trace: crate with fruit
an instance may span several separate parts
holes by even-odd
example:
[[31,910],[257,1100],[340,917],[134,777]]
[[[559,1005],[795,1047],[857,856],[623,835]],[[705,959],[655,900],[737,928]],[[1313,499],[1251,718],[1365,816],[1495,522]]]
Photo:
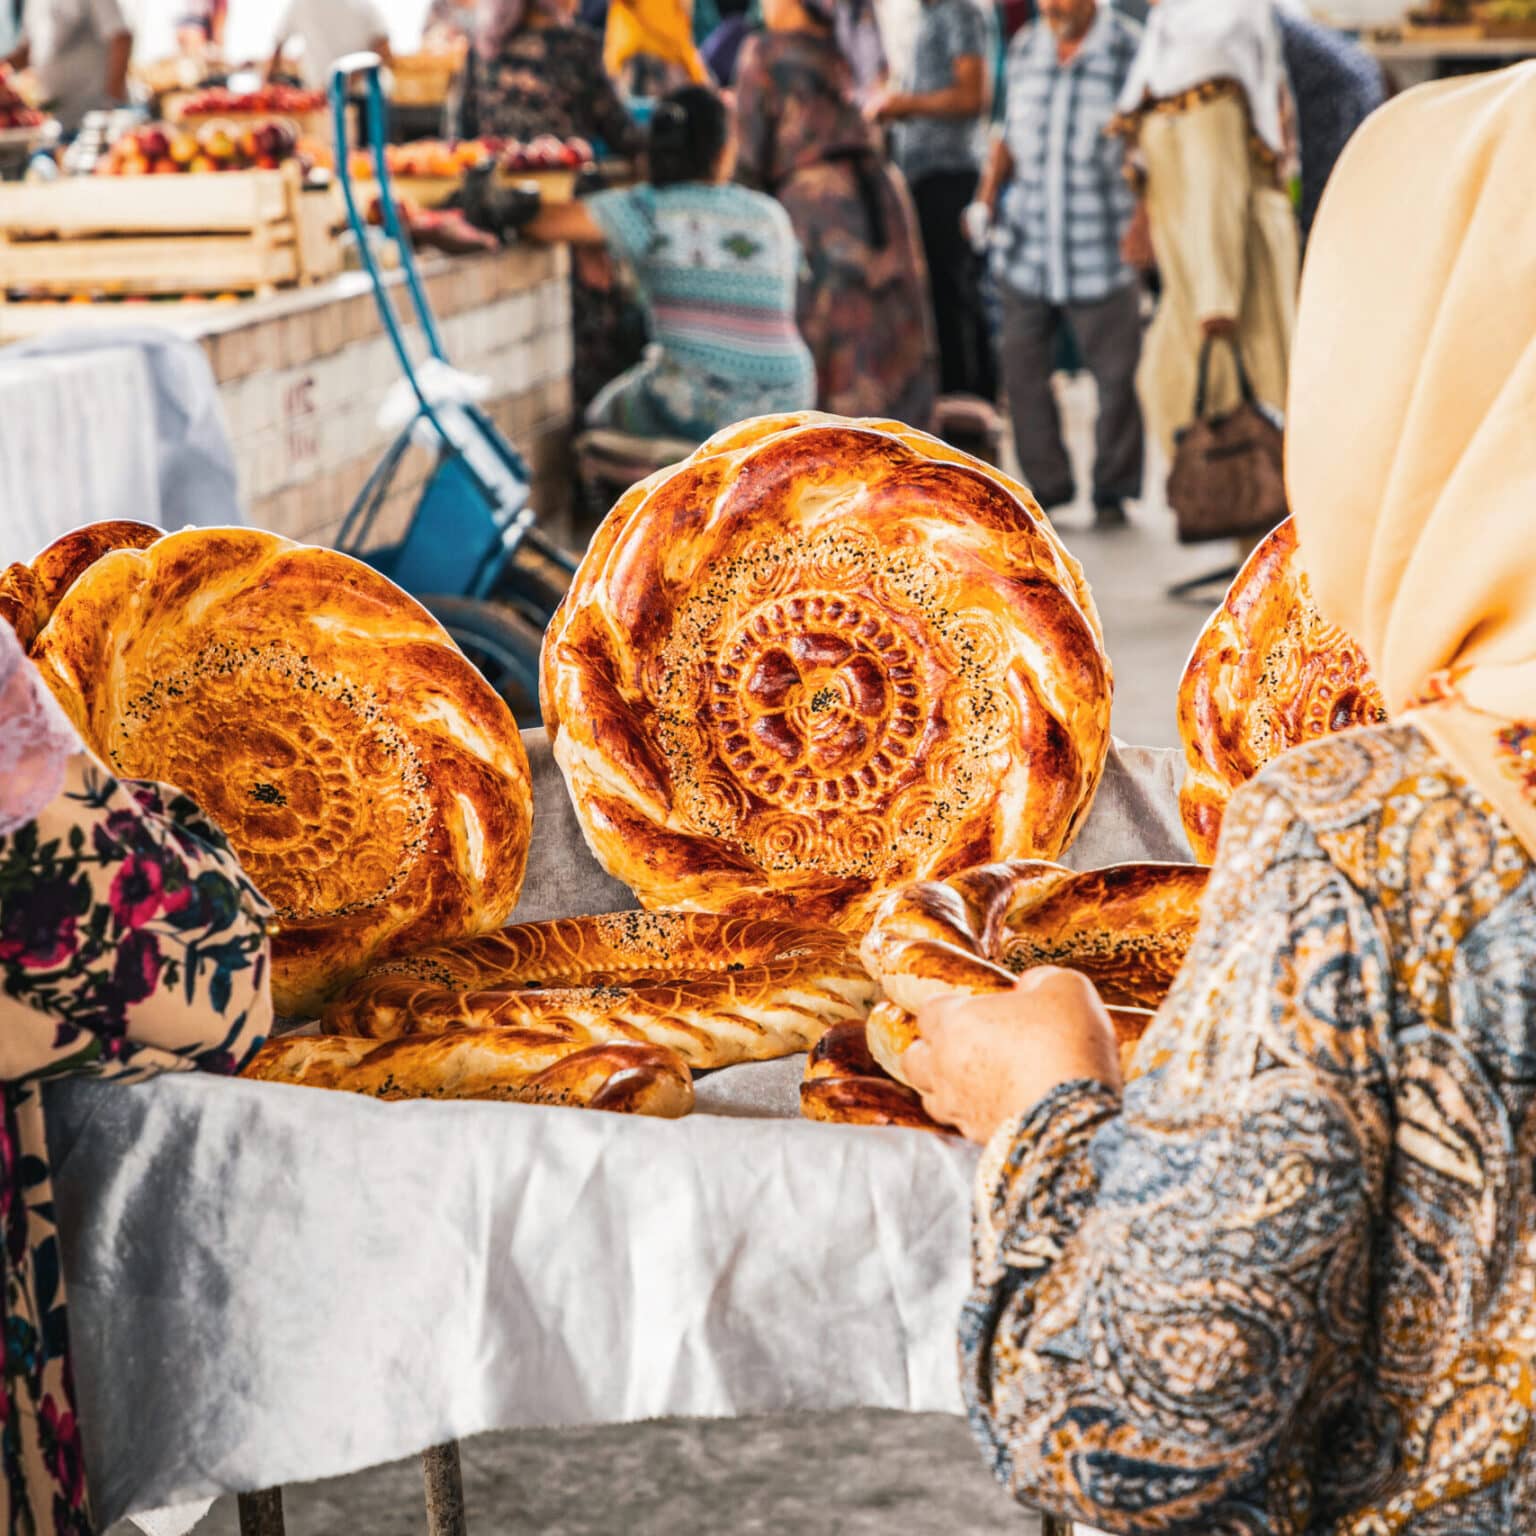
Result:
[[297,137],[309,137],[329,142],[333,130],[325,92],[274,84],[247,92],[233,92],[220,86],[166,96],[162,104],[167,120],[196,129],[211,121],[235,122],[243,127],[274,121],[285,123]]
[[[578,174],[595,160],[591,146],[584,139],[565,140],[549,135],[526,142],[494,138],[461,141],[421,140],[385,146],[385,164],[397,195],[429,207],[448,198],[459,188],[466,171],[494,162],[498,179],[537,182],[545,202],[567,201],[573,196]],[[371,184],[377,173],[371,152],[354,149],[348,160],[353,181]]]
[[335,233],[342,216],[333,185],[307,190],[291,127],[282,123],[249,125],[214,121],[193,132],[185,125],[151,124],[137,128],[114,143],[89,176],[67,177],[47,184],[0,187],[0,296],[19,291],[92,296],[244,292],[265,294],[281,286],[311,282],[339,271],[342,260]]

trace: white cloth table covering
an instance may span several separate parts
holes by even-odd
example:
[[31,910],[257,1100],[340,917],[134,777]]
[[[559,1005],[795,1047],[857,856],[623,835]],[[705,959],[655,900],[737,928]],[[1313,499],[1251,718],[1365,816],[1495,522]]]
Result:
[[[795,1118],[802,1057],[708,1076],[699,1083],[700,1112],[678,1123],[520,1105],[376,1102],[347,1094],[178,1074],[133,1087],[65,1080],[49,1087],[50,1138],[90,1484],[99,1519],[277,1484],[336,1476],[489,1429],[857,1407],[959,1411],[954,1329],[968,1274],[969,1185],[975,1149],[924,1132],[820,1125]],[[537,829],[523,917],[613,909],[625,895],[587,856],[541,733],[530,733]],[[1080,844],[1097,862],[1177,854],[1176,761],[1169,753],[1117,753]]]
[[159,494],[150,378],[142,354],[133,348],[114,347],[81,354],[17,359],[0,353],[0,565],[29,559],[58,536],[84,523],[116,517],[156,522]]

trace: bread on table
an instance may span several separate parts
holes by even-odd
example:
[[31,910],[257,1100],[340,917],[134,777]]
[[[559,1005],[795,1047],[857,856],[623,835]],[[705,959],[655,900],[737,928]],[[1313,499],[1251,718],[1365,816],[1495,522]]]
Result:
[[946,994],[1011,991],[1019,974],[1035,966],[1054,965],[1076,970],[1093,980],[1113,1018],[1126,1059],[1172,983],[1193,940],[1208,870],[1196,865],[1133,863],[1079,873],[1039,861],[1015,861],[982,866],[941,882],[920,882],[885,896],[861,945],[861,957],[885,998],[871,1013],[867,1033],[872,1056],[889,1075],[903,1082],[901,1055],[916,1037],[914,1014],[927,1002]]
[[119,548],[145,548],[163,536],[163,529],[126,519],[93,523],[68,532],[49,545],[29,565],[17,563],[0,572],[0,618],[10,623],[24,647],[30,647],[61,598],[77,577],[104,554]]
[[[870,1053],[864,1028],[857,1024],[841,1024],[829,1029],[809,1054],[800,1092],[801,1112],[805,1118],[832,1123],[892,1126],[956,1134],[928,1116],[916,1091],[888,1075]],[[893,1005],[879,1004],[876,1012]]]
[[493,934],[429,948],[381,963],[351,985],[323,1014],[325,1033],[374,1038],[498,1026],[550,1034],[569,1042],[646,1041],[672,1048],[697,1069],[777,1058],[810,1048],[833,1023],[862,1022],[875,990],[847,937],[836,930],[694,913],[651,913],[639,911],[512,926]]
[[1224,812],[1231,794],[1283,751],[1320,736],[1384,721],[1387,710],[1359,645],[1319,614],[1298,556],[1294,523],[1287,518],[1252,553],[1197,640],[1178,689],[1178,720],[1189,771],[1181,796],[1181,814],[1195,857],[1205,864],[1214,859]]
[[664,1047],[626,1041],[583,1046],[574,1050],[554,1039],[502,1028],[482,1028],[435,1035],[410,1035],[387,1041],[340,1037],[290,1036],[266,1042],[241,1073],[256,1080],[348,1091],[385,1099],[473,1099],[582,1107],[673,1118],[687,1114],[693,1106],[693,1084],[686,1064]]
[[544,641],[541,696],[547,725],[586,837],[600,863],[651,908],[707,911],[862,929],[882,891],[915,879],[939,877],[1008,852],[1054,859],[1071,841],[1092,799],[1107,753],[1112,680],[1096,615],[1080,571],[1024,487],[932,438],[894,423],[805,415],[742,423],[626,493],[600,528]]
[[278,911],[273,953],[273,998],[282,1014],[305,1015],[376,958],[453,936],[496,928],[514,907],[524,874],[531,820],[531,783],[522,741],[507,707],[424,608],[358,560],[249,529],[188,530],[160,537],[145,548],[114,548],[74,577],[32,646],[33,657],[86,740],[119,775],[167,781],[189,795],[227,835],[249,876]]

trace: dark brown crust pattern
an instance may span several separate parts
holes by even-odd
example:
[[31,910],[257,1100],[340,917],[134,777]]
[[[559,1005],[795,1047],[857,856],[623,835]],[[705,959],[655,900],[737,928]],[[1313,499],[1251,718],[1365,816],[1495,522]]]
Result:
[[542,665],[543,713],[588,841],[601,863],[651,907],[767,917],[862,930],[881,891],[915,878],[938,877],[1009,850],[1053,858],[1070,842],[1093,796],[1107,751],[1111,680],[1095,613],[1077,567],[1025,489],[932,439],[895,424],[809,416],[751,421],[721,434],[684,462],[626,493],[599,531],[545,640]]
[[1196,642],[1178,690],[1178,720],[1189,771],[1181,795],[1181,815],[1196,858],[1207,864],[1214,859],[1225,808],[1232,793],[1284,750],[1321,736],[1386,720],[1384,701],[1359,645],[1319,615],[1299,561],[1294,523],[1287,518],[1253,552]]

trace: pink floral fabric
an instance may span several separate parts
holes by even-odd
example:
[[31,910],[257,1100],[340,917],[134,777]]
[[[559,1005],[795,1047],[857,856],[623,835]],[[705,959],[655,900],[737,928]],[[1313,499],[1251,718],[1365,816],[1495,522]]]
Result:
[[[84,751],[64,760],[56,794],[20,824],[0,825],[0,1255],[3,1259],[3,1357],[6,1392],[0,1399],[0,1516],[8,1533],[87,1533],[92,1530],[81,1438],[69,1363],[67,1314],[42,1111],[41,1084],[52,1076],[83,1072],[130,1082],[166,1070],[236,1071],[264,1039],[271,1023],[267,926],[271,910],[243,874],[227,843],[192,802],[163,786],[117,781]],[[15,724],[0,712],[0,734]]]

